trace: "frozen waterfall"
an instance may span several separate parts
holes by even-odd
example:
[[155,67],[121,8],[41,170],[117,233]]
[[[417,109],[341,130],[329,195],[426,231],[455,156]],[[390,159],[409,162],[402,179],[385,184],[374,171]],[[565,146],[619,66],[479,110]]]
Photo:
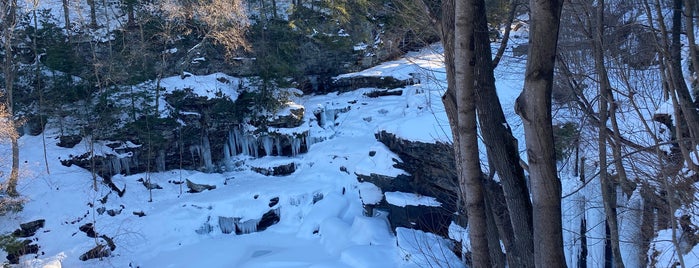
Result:
[[241,155],[251,156],[257,158],[265,156],[296,156],[301,153],[307,151],[307,141],[308,131],[301,133],[281,134],[276,132],[270,133],[260,133],[254,134],[245,132],[239,127],[235,127],[229,131],[226,142],[223,147],[224,159],[229,160],[234,156]]

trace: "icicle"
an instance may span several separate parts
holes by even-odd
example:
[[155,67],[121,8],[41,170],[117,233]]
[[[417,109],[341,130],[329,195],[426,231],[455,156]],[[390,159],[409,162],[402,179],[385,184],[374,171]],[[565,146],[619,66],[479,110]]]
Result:
[[229,234],[235,232],[236,227],[234,226],[239,223],[240,219],[240,218],[229,217],[219,216],[219,227],[222,233],[227,234]]
[[120,158],[116,157],[111,157],[110,161],[111,165],[111,173],[114,174],[120,174],[122,169],[121,164]]
[[124,158],[120,158],[120,162],[123,170],[125,170],[127,176],[131,174],[130,169],[130,167],[131,157],[126,157]]
[[227,143],[228,147],[228,150],[224,153],[230,156],[234,156],[238,154],[238,152],[236,140],[236,132],[237,128],[232,128],[234,129],[229,130],[229,134]]
[[320,127],[325,128],[326,122],[327,121],[326,108],[321,106],[322,111],[320,113],[320,121],[318,123]]
[[249,149],[249,140],[242,134],[238,132],[236,136],[237,136],[237,141],[241,148],[241,154],[246,155],[251,155],[251,153]]
[[239,230],[241,234],[249,234],[257,231],[257,227],[260,221],[260,219],[251,219],[244,222],[237,223],[238,230]]
[[261,136],[262,142],[262,143],[265,153],[265,155],[270,156],[272,155],[273,145],[273,141],[271,137],[267,136],[263,136],[262,138]]
[[158,155],[156,158],[156,167],[157,171],[164,171],[166,170],[165,157],[165,151],[163,150],[159,150]]
[[300,139],[296,137],[292,137],[291,140],[291,142],[292,156],[296,156],[299,154],[301,145],[301,141]]
[[202,136],[202,146],[201,150],[203,161],[204,166],[208,172],[214,171],[213,170],[213,165],[211,153],[210,143],[207,135]]
[[231,158],[230,148],[228,143],[224,143],[223,153],[224,159],[224,160],[226,163],[230,162]]
[[276,150],[278,156],[282,156],[282,152],[281,139],[280,137],[274,137],[274,143]]
[[250,155],[256,158],[258,158],[259,157],[258,152],[258,139],[251,135],[246,135],[243,137],[245,137],[248,143]]
[[195,158],[200,156],[200,147],[201,146],[193,145],[189,147],[189,149],[192,159],[196,159]]

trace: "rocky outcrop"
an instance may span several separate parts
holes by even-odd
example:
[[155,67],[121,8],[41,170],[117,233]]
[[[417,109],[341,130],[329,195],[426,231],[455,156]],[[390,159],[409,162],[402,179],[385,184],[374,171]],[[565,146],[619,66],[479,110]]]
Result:
[[33,221],[29,222],[20,224],[20,228],[13,231],[12,235],[15,237],[22,237],[24,238],[34,236],[38,230],[38,229],[43,228],[45,224],[45,220],[43,219]]
[[410,78],[405,80],[401,80],[391,76],[341,76],[332,81],[332,87],[334,91],[343,92],[352,91],[361,88],[368,88],[391,89],[403,87],[414,84],[418,82],[415,78]]
[[186,185],[190,190],[187,192],[193,193],[197,193],[208,190],[212,190],[216,189],[216,186],[214,185],[201,184],[195,183],[193,182],[188,179],[186,179]]
[[[416,190],[407,192],[414,192],[436,197],[442,204],[454,204],[454,199],[458,190],[458,182],[452,145],[440,142],[434,143],[428,143],[406,140],[385,131],[381,131],[374,136],[392,151],[398,155],[402,161],[394,163],[394,167],[404,170],[411,175],[410,185]],[[456,211],[455,206],[444,207]],[[442,202],[451,199],[451,202]]]
[[260,174],[267,176],[286,176],[291,174],[295,172],[297,164],[293,162],[291,163],[276,165],[272,167],[251,167],[251,170]]
[[38,230],[44,227],[45,220],[43,219],[42,219],[20,224],[20,228],[15,230],[9,235],[1,237],[3,241],[2,249],[6,251],[7,255],[6,257],[10,264],[18,264],[21,256],[31,254],[38,254],[40,246],[36,244],[32,244],[37,239],[25,239],[21,240],[17,238],[29,238],[34,236]]
[[448,226],[452,220],[461,221],[454,218],[454,214],[457,210],[457,202],[458,184],[452,147],[448,144],[442,143],[428,143],[406,140],[388,132],[382,131],[375,135],[378,140],[399,156],[401,161],[395,161],[394,167],[404,170],[411,175],[399,175],[395,178],[376,174],[365,175],[357,174],[360,181],[370,182],[381,188],[383,192],[392,192],[396,191],[434,197],[442,205],[437,207],[429,206],[399,206],[390,204],[384,200],[373,208],[388,211],[392,228],[401,227],[418,229],[446,236],[448,232]]

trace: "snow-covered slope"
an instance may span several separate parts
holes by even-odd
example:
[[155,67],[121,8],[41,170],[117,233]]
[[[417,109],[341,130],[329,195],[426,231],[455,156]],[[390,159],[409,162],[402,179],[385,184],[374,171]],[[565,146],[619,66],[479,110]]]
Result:
[[[361,174],[375,173],[394,176],[405,172],[393,168],[393,158],[399,158],[375,139],[374,134],[384,129],[406,139],[431,142],[450,140],[447,122],[440,99],[443,88],[444,75],[439,48],[435,46],[418,53],[409,54],[405,59],[386,63],[366,72],[399,77],[411,74],[420,78],[420,82],[404,88],[402,95],[370,98],[363,94],[376,89],[360,89],[349,93],[297,97],[294,102],[305,107],[309,138],[316,138],[307,153],[292,157],[266,156],[255,160],[243,155],[230,158],[234,171],[222,173],[206,173],[184,170],[113,177],[114,184],[127,190],[121,198],[99,182],[95,192],[91,172],[74,166],[68,167],[61,165],[60,160],[89,151],[85,140],[71,149],[56,147],[58,130],[50,129],[45,134],[48,169],[44,166],[43,136],[25,136],[20,139],[23,179],[18,190],[28,199],[21,213],[4,216],[2,231],[11,232],[21,223],[45,218],[45,226],[32,238],[40,247],[40,253],[22,256],[21,263],[34,267],[60,263],[65,267],[403,267],[422,267],[434,261],[431,254],[439,254],[440,262],[460,266],[458,258],[448,250],[450,242],[426,233],[404,229],[400,230],[398,240],[384,215],[364,216],[355,172]],[[98,243],[106,243],[103,238],[92,238],[78,228],[90,222],[98,236],[107,235],[117,245],[111,257],[81,261],[79,257]],[[287,176],[265,176],[252,171],[250,167],[270,167],[280,164],[295,164],[295,172]],[[329,118],[320,126],[313,114],[314,107],[343,108],[333,118]],[[279,215],[280,221],[263,231],[254,232],[264,213]],[[186,186],[178,183],[186,179],[199,184],[215,185],[216,189],[190,194]],[[224,233],[227,219],[236,219],[239,233]],[[203,81],[218,81],[201,77],[196,84],[186,85],[191,88],[218,88]],[[142,181],[147,179],[163,188],[149,191]],[[403,200],[409,204],[420,204],[418,200]],[[105,146],[97,146],[97,150],[111,150]],[[377,152],[369,157],[369,151]]]

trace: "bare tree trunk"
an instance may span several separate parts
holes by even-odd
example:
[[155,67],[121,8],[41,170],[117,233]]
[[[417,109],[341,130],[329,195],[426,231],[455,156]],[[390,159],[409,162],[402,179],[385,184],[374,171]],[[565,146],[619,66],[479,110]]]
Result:
[[272,0],[272,5],[273,17],[275,20],[278,16],[277,11],[277,7],[276,0]]
[[[607,70],[604,64],[604,49],[603,45],[605,4],[604,0],[597,1],[596,26],[593,35],[593,52],[596,71],[598,75],[600,95],[599,98],[599,135],[598,139],[600,170],[599,176],[601,183],[601,189],[606,221],[609,232],[607,239],[610,244],[612,251],[612,257],[615,267],[623,268],[624,266],[619,246],[619,233],[616,209],[616,185],[607,172],[608,163],[607,158],[607,123],[609,116],[609,102],[613,101],[611,85],[608,76]],[[618,158],[617,162],[622,160]]]
[[62,0],[62,6],[64,15],[65,25],[66,26],[64,26],[68,36],[70,37],[71,36],[71,32],[72,30],[70,17],[69,0]]
[[690,71],[694,72],[695,77],[692,83],[692,87],[694,95],[695,104],[699,98],[699,82],[697,76],[699,76],[699,57],[697,47],[695,34],[693,29],[695,29],[694,22],[695,10],[697,3],[693,0],[684,0],[685,13],[685,23],[686,33],[688,41],[690,60],[692,67]]
[[679,104],[686,119],[687,126],[690,130],[691,146],[692,146],[691,151],[696,151],[696,147],[697,143],[696,139],[699,138],[699,113],[690,93],[682,72],[681,43],[680,36],[682,33],[682,0],[673,0],[673,11],[671,39],[670,55],[671,63],[670,69],[671,73],[671,81],[672,81],[679,100]]
[[565,267],[566,263],[563,248],[561,200],[561,182],[557,175],[552,125],[551,103],[554,69],[561,12],[563,1],[559,0],[530,0],[530,40],[523,93],[517,99],[515,110],[522,119],[525,132],[532,196],[534,257],[536,267]]
[[96,11],[95,0],[87,0],[90,10],[90,25],[88,25],[92,28],[97,28]]
[[505,268],[506,264],[505,257],[502,251],[500,239],[499,234],[498,225],[496,221],[496,216],[493,210],[492,204],[490,196],[490,191],[484,188],[486,220],[487,230],[487,236],[490,258],[492,263],[491,267],[496,268]]
[[476,56],[475,71],[476,84],[475,89],[478,120],[483,142],[486,146],[487,153],[492,165],[491,168],[495,170],[499,177],[509,213],[510,223],[515,236],[511,240],[513,246],[506,245],[507,253],[515,263],[509,263],[509,267],[534,267],[532,224],[532,206],[530,201],[529,192],[521,165],[517,143],[507,122],[496,91],[490,42],[488,32],[485,4],[484,0],[476,0],[475,35],[475,52]]
[[[12,46],[12,42],[14,33],[14,29],[16,25],[16,16],[17,4],[16,0],[7,0],[2,2],[0,20],[3,26],[2,37],[4,41],[5,57],[3,68],[5,83],[6,104],[8,116],[12,127],[16,129],[17,125],[14,119],[14,112],[13,89],[16,72],[15,71],[14,55]],[[12,166],[10,176],[8,180],[6,191],[9,196],[14,197],[20,196],[17,190],[17,185],[19,178],[19,156],[18,139],[17,135],[11,135]]]
[[[515,17],[517,9],[519,5],[519,0],[510,0],[509,5],[510,9],[507,20],[507,24],[505,26],[505,31],[503,35],[503,38],[499,47],[492,61],[493,68],[495,68],[499,63],[507,47],[508,42],[511,31],[511,27]],[[482,15],[486,15],[484,12]]]
[[461,172],[459,176],[459,183],[468,216],[469,237],[472,248],[472,267],[490,267],[491,263],[488,245],[484,193],[478,148],[477,126],[475,104],[474,77],[475,65],[474,40],[474,25],[475,5],[474,1],[455,1],[455,49],[454,54],[457,109],[457,128],[458,132],[454,134],[459,136],[459,143],[455,144],[457,159],[457,165],[462,165]]
[[50,174],[49,163],[48,165],[45,131],[43,108],[44,103],[43,96],[43,90],[41,84],[41,69],[40,54],[37,47],[38,42],[37,39],[38,19],[36,10],[38,9],[39,0],[35,0],[32,12],[33,14],[33,18],[34,30],[32,38],[32,47],[35,57],[35,81],[39,96],[39,114],[42,139],[43,154],[44,162],[47,174]]
[[[675,124],[687,132],[683,131],[677,133],[678,139],[686,141],[679,143],[682,150],[684,159],[689,167],[696,171],[699,169],[689,156],[689,151],[696,152],[697,139],[699,136],[699,113],[695,104],[692,100],[689,90],[684,80],[681,69],[681,45],[680,41],[681,27],[681,14],[682,0],[673,0],[673,10],[672,27],[671,32],[668,32],[661,9],[660,2],[656,0],[654,4],[656,13],[655,21],[658,25],[661,35],[661,40],[655,40],[661,53],[661,69],[666,67],[667,71],[662,73],[665,75],[664,82],[668,89],[668,93],[677,97],[679,108],[682,112],[676,116]],[[652,18],[650,7],[647,0],[644,3],[647,15]]]

